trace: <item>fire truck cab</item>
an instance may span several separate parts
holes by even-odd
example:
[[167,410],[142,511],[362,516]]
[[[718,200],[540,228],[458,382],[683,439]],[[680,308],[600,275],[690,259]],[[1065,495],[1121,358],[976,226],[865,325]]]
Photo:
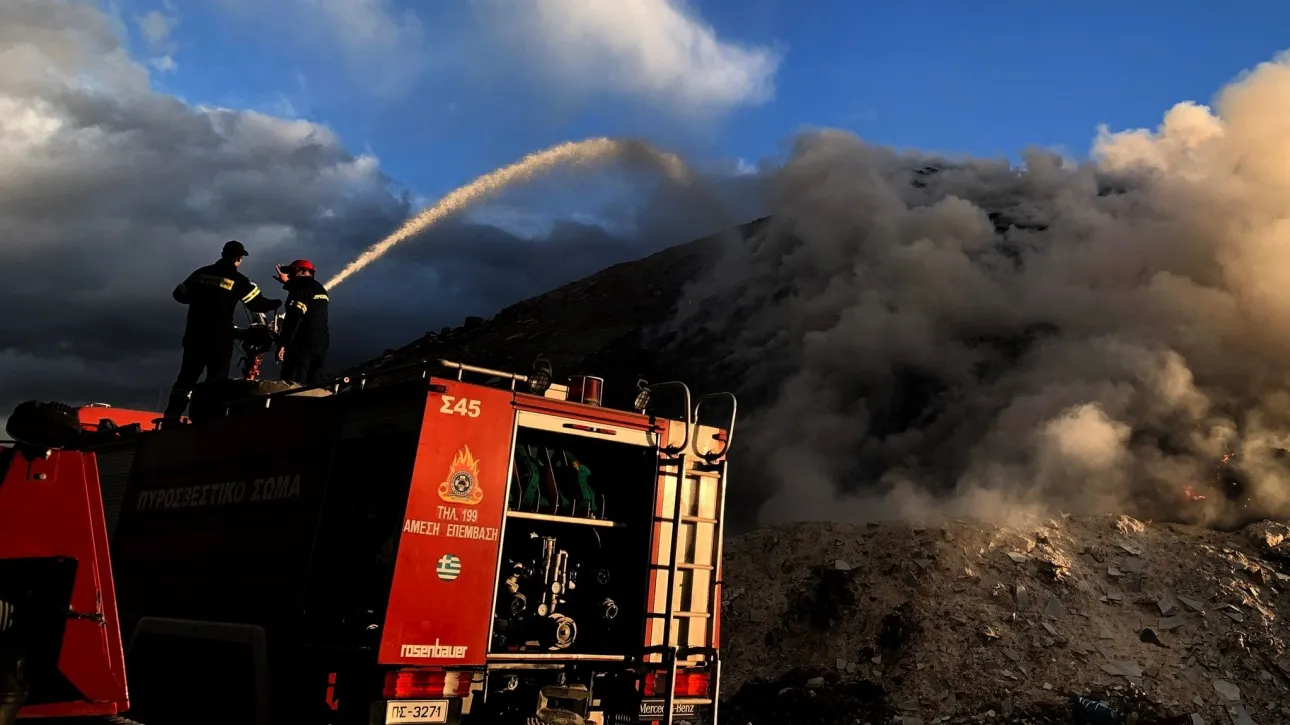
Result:
[[345,380],[324,389],[292,389],[194,406],[192,421],[156,430],[149,414],[88,405],[69,414],[79,433],[47,436],[15,411],[8,429],[20,441],[0,449],[0,725],[7,690],[21,720],[58,716],[121,715],[145,723],[316,723],[320,724],[716,722],[719,684],[720,567],[727,460],[737,407],[733,394],[692,397],[684,384],[639,385],[632,411],[602,406],[603,379],[583,375],[555,385],[547,367],[525,376],[438,359]]

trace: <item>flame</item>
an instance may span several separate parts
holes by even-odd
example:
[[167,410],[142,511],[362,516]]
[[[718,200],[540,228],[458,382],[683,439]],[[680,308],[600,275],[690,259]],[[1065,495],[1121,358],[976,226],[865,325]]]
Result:
[[479,477],[479,471],[478,462],[473,456],[467,446],[464,446],[458,450],[451,461],[448,476],[450,479],[459,472],[464,471],[468,472],[477,481]]
[[1192,486],[1186,486],[1183,493],[1185,498],[1190,501],[1198,501],[1203,500],[1207,497],[1196,493]]

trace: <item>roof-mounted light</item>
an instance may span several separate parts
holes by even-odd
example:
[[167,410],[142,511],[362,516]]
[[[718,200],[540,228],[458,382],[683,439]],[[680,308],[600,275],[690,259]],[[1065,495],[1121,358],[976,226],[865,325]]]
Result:
[[533,371],[528,377],[528,385],[530,392],[536,395],[543,395],[550,387],[552,380],[552,370],[551,363],[540,354],[533,364]]
[[651,393],[647,381],[643,379],[639,379],[637,383],[638,390],[633,403],[633,408],[639,413],[644,414],[649,405]]
[[598,377],[586,375],[579,375],[571,378],[569,388],[569,399],[584,404],[599,407],[602,403],[604,380]]

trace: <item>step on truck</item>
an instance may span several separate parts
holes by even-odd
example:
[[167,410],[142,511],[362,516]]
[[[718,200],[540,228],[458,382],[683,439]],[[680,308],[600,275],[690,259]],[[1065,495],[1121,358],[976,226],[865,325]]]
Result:
[[725,392],[692,400],[685,384],[639,385],[631,411],[602,406],[603,379],[584,375],[555,384],[547,364],[524,376],[443,360],[398,367],[313,390],[256,380],[200,387],[182,424],[163,425],[147,412],[31,402],[16,408],[6,429],[16,441],[0,446],[0,725],[58,717],[124,719],[155,725],[215,723],[353,725],[432,723],[715,723],[718,713],[722,519],[736,400]]

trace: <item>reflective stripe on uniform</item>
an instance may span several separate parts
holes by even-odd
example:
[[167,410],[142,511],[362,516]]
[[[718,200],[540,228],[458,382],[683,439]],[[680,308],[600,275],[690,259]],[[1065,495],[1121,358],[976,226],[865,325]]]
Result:
[[188,294],[188,289],[186,283],[180,283],[176,289],[182,294]]
[[217,286],[225,290],[232,290],[236,284],[233,279],[221,277],[213,275],[195,275],[192,281],[206,285]]
[[297,300],[292,302],[291,305],[299,309],[302,315],[307,313],[307,307],[304,303]]
[[329,301],[328,295],[324,294],[318,294],[313,296],[312,300],[320,300]]
[[261,294],[261,290],[252,282],[252,289],[246,296],[242,298],[242,303],[248,303]]

